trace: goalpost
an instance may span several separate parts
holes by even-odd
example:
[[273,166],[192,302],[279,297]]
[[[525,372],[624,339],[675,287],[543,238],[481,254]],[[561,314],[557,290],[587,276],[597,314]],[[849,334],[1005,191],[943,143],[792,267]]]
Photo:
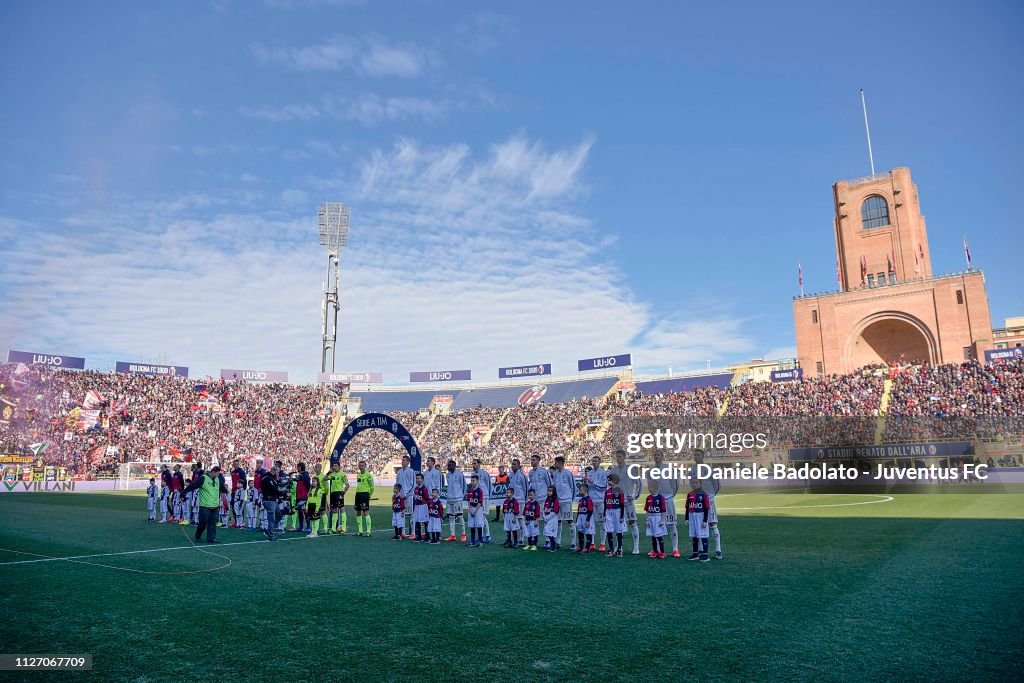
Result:
[[160,486],[159,476],[160,466],[167,463],[158,461],[135,461],[119,465],[119,473],[115,490],[144,490],[148,487],[150,478],[157,478],[156,485]]

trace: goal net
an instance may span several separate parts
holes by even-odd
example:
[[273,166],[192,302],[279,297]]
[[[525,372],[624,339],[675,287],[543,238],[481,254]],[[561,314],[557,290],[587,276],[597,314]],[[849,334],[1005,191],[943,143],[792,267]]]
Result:
[[157,479],[156,484],[160,486],[159,475],[160,467],[163,463],[157,461],[149,462],[136,461],[120,465],[117,483],[117,490],[146,489],[150,478]]

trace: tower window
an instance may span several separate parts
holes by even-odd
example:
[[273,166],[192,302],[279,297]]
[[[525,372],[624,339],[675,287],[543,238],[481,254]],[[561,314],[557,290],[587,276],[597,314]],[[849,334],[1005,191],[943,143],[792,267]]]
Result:
[[812,315],[812,324],[818,324],[818,312],[815,308],[811,311]]
[[957,304],[961,306],[964,302],[963,291],[961,290],[956,290],[956,296]]
[[886,226],[890,224],[889,217],[889,211],[887,202],[883,197],[876,195],[872,195],[865,199],[862,205],[862,223],[864,229]]
[[823,370],[823,364],[821,361],[817,361],[816,364],[816,371],[818,375],[822,374]]

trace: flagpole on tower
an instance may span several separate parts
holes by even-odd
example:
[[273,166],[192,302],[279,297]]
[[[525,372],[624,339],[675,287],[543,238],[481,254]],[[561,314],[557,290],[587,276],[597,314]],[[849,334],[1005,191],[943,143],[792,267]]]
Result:
[[860,93],[862,104],[868,146],[871,175],[875,176],[875,169],[873,160],[873,156],[868,119],[865,96],[863,88],[861,88]]

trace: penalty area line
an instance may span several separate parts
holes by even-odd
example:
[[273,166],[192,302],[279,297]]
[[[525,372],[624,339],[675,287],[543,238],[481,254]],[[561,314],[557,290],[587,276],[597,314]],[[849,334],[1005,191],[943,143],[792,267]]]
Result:
[[[154,553],[195,549],[196,545],[178,546],[117,552],[92,554],[62,557],[44,557],[37,559],[0,562],[0,567],[50,562],[72,561],[95,558]],[[221,548],[244,545],[271,543],[268,539],[258,539],[256,540],[220,543],[215,545]],[[277,539],[275,543],[280,541],[311,540],[305,535]],[[0,548],[0,552],[8,552],[26,555],[38,555],[31,552],[4,548]],[[316,536],[316,540],[336,537],[336,534]],[[379,530],[370,533],[391,533],[391,530]],[[204,549],[205,544],[197,547]]]
[[885,503],[893,501],[894,497],[885,495],[867,494],[815,494],[818,495],[847,495],[870,496],[880,498],[880,500],[875,500],[828,504],[798,505],[788,506],[771,506],[718,508],[719,511],[745,511],[768,510],[801,509],[829,508],[854,506]]

